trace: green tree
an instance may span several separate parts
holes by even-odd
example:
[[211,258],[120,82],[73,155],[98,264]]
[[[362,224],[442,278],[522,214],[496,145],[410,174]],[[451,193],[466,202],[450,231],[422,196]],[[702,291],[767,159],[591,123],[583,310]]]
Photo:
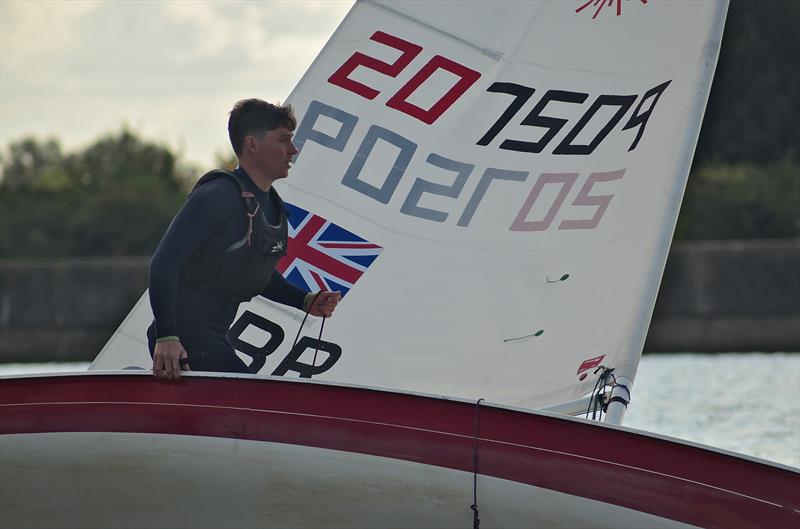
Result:
[[676,231],[676,238],[687,240],[722,239],[791,238],[800,235],[800,167],[787,157],[780,161],[764,165],[749,163],[707,165],[694,169],[690,177]]
[[713,163],[732,163],[747,162],[761,164],[778,162],[788,157],[796,163],[800,163],[800,128],[796,125],[800,112],[800,69],[796,52],[800,49],[800,31],[796,28],[800,17],[800,0],[731,0],[722,45],[695,159],[696,167]]
[[0,223],[0,257],[43,257],[121,255],[146,255],[152,253],[167,226],[185,198],[189,183],[195,176],[192,171],[180,164],[168,147],[143,140],[124,127],[120,132],[104,136],[85,149],[64,155],[56,139],[40,141],[27,137],[10,145],[8,159],[3,161],[3,179],[0,183],[0,209],[3,213]]
[[38,141],[33,138],[25,138],[17,142],[12,143],[9,147],[9,160],[3,164],[3,175],[2,186],[6,189],[16,189],[28,187],[50,187],[56,189],[67,185],[67,176],[62,168],[64,159],[59,142],[54,138],[50,138],[43,141]]

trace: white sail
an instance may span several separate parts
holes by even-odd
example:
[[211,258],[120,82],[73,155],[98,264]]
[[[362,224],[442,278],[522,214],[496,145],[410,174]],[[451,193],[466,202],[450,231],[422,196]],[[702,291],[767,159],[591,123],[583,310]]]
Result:
[[[347,291],[334,317],[325,323],[322,349],[316,354],[310,339],[291,349],[303,314],[260,298],[242,306],[233,330],[234,343],[249,363],[253,355],[263,374],[296,376],[474,398],[537,408],[586,395],[596,383],[595,366],[602,365],[633,381],[684,189],[718,53],[727,3],[712,1],[634,2],[551,2],[360,2],[355,5],[288,99],[300,118],[295,140],[301,151],[288,179],[275,185],[292,208],[291,259],[281,264],[290,280]],[[93,369],[150,366],[143,335],[152,316],[145,295],[95,361]],[[302,335],[316,338],[321,323],[307,323]]]

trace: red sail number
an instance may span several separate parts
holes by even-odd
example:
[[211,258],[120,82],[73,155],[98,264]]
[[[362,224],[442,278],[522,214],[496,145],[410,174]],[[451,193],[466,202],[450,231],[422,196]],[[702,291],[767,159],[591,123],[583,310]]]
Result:
[[[480,77],[480,73],[439,55],[432,58],[403,86],[386,102],[386,106],[398,110],[427,124],[432,124],[464,94]],[[394,78],[422,51],[422,47],[381,31],[376,31],[370,39],[403,52],[391,65],[357,51],[327,80],[332,84],[339,86],[371,100],[379,95],[379,91],[348,77],[359,65]],[[408,98],[434,74],[441,69],[453,74],[459,78],[452,87],[435,103],[428,109],[421,108],[409,102]]]
[[327,81],[371,100],[373,100],[380,92],[348,77],[358,66],[363,66],[394,78],[422,51],[422,47],[377,30],[369,39],[396,49],[404,53],[393,63],[389,64],[359,52],[354,53]]

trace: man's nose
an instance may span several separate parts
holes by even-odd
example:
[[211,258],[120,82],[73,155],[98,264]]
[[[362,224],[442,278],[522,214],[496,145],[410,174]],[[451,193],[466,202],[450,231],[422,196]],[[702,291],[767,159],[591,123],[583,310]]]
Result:
[[293,142],[290,142],[290,151],[289,151],[292,156],[296,155],[299,151]]

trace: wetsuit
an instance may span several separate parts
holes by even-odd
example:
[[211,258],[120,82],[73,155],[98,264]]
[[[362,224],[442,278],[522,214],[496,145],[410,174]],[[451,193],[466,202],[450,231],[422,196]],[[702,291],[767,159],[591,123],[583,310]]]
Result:
[[[191,370],[237,372],[249,372],[247,366],[236,354],[227,334],[242,300],[233,298],[194,284],[187,272],[188,266],[199,253],[222,253],[241,242],[251,228],[240,189],[231,177],[217,178],[195,188],[182,208],[175,217],[151,259],[149,296],[155,319],[147,331],[149,348],[152,357],[157,337],[177,336],[188,355]],[[301,309],[306,292],[287,282],[278,272],[273,270],[268,283],[261,294],[271,300]],[[234,171],[245,178],[238,179],[258,202],[267,222],[274,226],[286,217],[279,210],[283,207],[275,192],[264,192],[257,187],[240,167]]]

